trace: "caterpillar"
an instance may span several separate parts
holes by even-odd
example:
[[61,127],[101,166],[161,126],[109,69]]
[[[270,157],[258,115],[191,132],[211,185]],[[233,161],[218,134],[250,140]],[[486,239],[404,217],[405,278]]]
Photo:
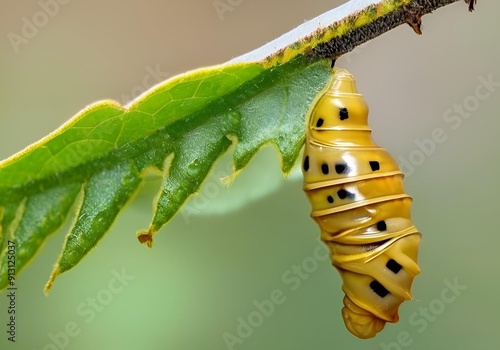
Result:
[[304,190],[312,206],[311,218],[320,226],[322,240],[329,246],[331,261],[342,277],[344,294],[342,315],[346,328],[357,337],[365,339],[373,337],[384,328],[386,322],[398,322],[398,309],[402,302],[411,299],[410,289],[414,278],[420,271],[417,260],[418,251],[421,235],[410,219],[410,210],[412,199],[403,189],[403,174],[394,158],[383,148],[376,145],[371,138],[371,130],[367,125],[368,107],[362,95],[357,92],[356,83],[353,76],[345,70],[334,68],[329,81],[313,102],[307,115],[305,146],[302,165],[304,180]]

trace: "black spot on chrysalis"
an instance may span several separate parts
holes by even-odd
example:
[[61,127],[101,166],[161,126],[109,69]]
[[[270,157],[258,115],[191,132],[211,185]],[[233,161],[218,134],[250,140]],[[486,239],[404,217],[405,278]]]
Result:
[[340,120],[345,120],[349,118],[348,112],[347,108],[343,107],[341,108],[339,108],[339,112]]
[[333,197],[329,195],[327,198],[327,200],[330,204],[334,202],[334,198]]
[[341,200],[346,198],[353,199],[355,198],[355,194],[348,191],[344,189],[342,189],[338,191],[337,194]]
[[372,170],[372,171],[376,171],[380,170],[380,165],[378,161],[369,161],[370,166]]
[[317,120],[316,127],[321,127],[323,125],[324,121],[322,118],[320,118]]
[[335,165],[336,173],[339,174],[345,174],[349,173],[350,170],[347,164],[345,163],[338,163],[336,164]]
[[387,226],[385,222],[386,221],[380,221],[378,222],[377,223],[377,229],[380,231],[385,231],[387,230]]
[[303,167],[304,171],[308,171],[309,169],[309,156],[306,156],[304,160]]
[[329,168],[328,164],[325,163],[321,165],[322,172],[325,176],[326,175],[329,173]]
[[395,274],[397,274],[402,268],[402,266],[394,260],[392,259],[391,259],[387,262],[386,267],[390,270]]
[[377,281],[375,280],[370,283],[370,285],[371,289],[378,295],[383,298],[389,294],[389,291],[381,284]]

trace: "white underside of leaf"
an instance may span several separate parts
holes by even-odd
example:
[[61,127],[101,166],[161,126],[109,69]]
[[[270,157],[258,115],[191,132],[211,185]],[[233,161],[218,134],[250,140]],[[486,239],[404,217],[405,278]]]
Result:
[[228,63],[251,62],[260,61],[280,50],[300,40],[309,36],[319,29],[325,27],[346,17],[351,14],[362,10],[368,6],[382,2],[379,0],[352,0],[340,6],[318,16],[308,21],[268,43],[248,53],[228,61]]

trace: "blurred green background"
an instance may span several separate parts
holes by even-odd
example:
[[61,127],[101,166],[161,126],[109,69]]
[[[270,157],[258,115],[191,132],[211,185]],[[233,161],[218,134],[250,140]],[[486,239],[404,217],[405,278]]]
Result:
[[[314,259],[320,230],[309,218],[310,207],[301,189],[301,173],[296,171],[286,180],[279,171],[279,158],[271,147],[263,150],[228,190],[212,176],[198,197],[157,235],[152,251],[137,243],[134,232],[147,226],[152,214],[152,201],[159,182],[147,182],[101,243],[78,267],[58,278],[48,298],[41,292],[61,247],[68,225],[51,237],[29,267],[19,274],[17,343],[6,342],[7,293],[0,294],[0,349],[242,349],[498,349],[499,340],[500,285],[498,268],[500,175],[500,76],[498,43],[500,3],[480,0],[473,15],[461,1],[424,17],[424,36],[416,36],[408,26],[400,27],[364,45],[339,60],[337,65],[348,69],[357,77],[358,87],[368,101],[375,140],[402,162],[407,162],[406,190],[414,197],[413,218],[423,235],[420,257],[422,272],[413,287],[414,301],[402,305],[399,324],[389,326],[373,340],[361,341],[346,332],[340,314],[342,295],[339,277],[328,261]],[[125,102],[161,79],[199,67],[222,63],[261,45],[307,20],[344,2],[329,0],[222,1],[232,8],[219,17],[212,0],[126,1],[66,0],[29,41],[13,48],[8,33],[20,34],[25,18],[32,21],[45,2],[0,0],[0,158],[8,157],[58,127],[83,107],[99,99],[110,98]],[[223,334],[238,336],[237,327],[248,318],[255,326],[229,348]],[[257,305],[281,292],[280,302],[259,318]],[[446,141],[429,146],[425,155],[418,145],[435,133],[444,134]],[[291,282],[293,266],[303,266],[309,273]],[[477,87],[488,77],[495,82],[489,90]],[[218,164],[221,175],[231,164],[227,157]],[[463,107],[463,117],[447,110]],[[449,283],[463,286],[450,293]],[[115,274],[130,276],[120,283]]]

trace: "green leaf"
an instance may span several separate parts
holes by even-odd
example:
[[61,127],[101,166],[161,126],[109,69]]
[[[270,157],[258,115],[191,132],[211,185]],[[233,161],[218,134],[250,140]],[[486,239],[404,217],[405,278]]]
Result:
[[48,283],[48,289],[57,275],[74,267],[97,243],[108,230],[116,217],[120,211],[133,194],[141,182],[141,178],[134,161],[125,162],[118,164],[115,168],[103,170],[90,178],[87,182],[83,190],[83,200],[80,207],[77,219],[65,243],[63,251],[56,267]]
[[[260,64],[235,64],[205,69],[176,77],[156,87],[125,109],[111,101],[103,101],[84,110],[54,133],[23,152],[3,162],[0,171],[0,204],[4,209],[4,225],[9,224],[10,236],[17,244],[17,270],[21,270],[40,247],[47,236],[61,226],[76,198],[81,197],[78,213],[47,286],[49,290],[57,275],[72,268],[92,249],[109,229],[122,208],[136,191],[145,174],[154,171],[164,175],[152,222],[148,230],[139,233],[139,240],[150,245],[154,234],[175,215],[189,196],[197,191],[217,159],[238,139],[234,154],[235,171],[242,169],[263,144],[273,143],[282,155],[282,167],[285,173],[292,168],[303,141],[305,111],[329,75],[329,61],[321,60],[313,62],[301,56],[285,64],[267,70]],[[5,249],[0,274],[0,287],[6,287],[8,279]]]
[[421,3],[423,10],[417,16],[456,0],[444,0],[432,2],[405,0],[368,1],[356,0],[317,18],[258,50],[224,65],[193,71],[170,79],[156,86],[125,107],[113,101],[100,101],[83,110],[59,129],[26,149],[0,163],[0,289],[7,287],[10,275],[7,265],[7,241],[16,242],[16,272],[25,266],[40,248],[47,237],[62,225],[78,199],[77,214],[46,288],[50,289],[57,276],[73,267],[94,248],[111,226],[123,207],[137,190],[145,175],[152,172],[161,174],[163,178],[151,224],[148,229],[138,233],[139,240],[151,247],[154,234],[174,216],[189,196],[198,190],[217,159],[235,144],[233,157],[235,174],[244,168],[259,149],[266,144],[273,144],[281,156],[283,173],[287,174],[295,162],[304,141],[304,117],[310,104],[329,77],[331,57],[337,57],[358,45],[408,20],[414,20],[415,12],[408,11],[408,7]]
[[[11,233],[8,239],[16,242],[16,270],[21,270],[32,257],[43,243],[46,237],[61,226],[75,199],[79,192],[80,188],[80,184],[69,184],[54,187],[29,197],[24,201],[18,205],[15,216],[10,215],[10,219],[6,221],[12,225],[9,229]],[[7,268],[7,257],[5,248],[0,258],[2,262],[0,269],[0,286],[6,286],[8,273]],[[14,208],[11,204],[6,207],[12,212]]]

